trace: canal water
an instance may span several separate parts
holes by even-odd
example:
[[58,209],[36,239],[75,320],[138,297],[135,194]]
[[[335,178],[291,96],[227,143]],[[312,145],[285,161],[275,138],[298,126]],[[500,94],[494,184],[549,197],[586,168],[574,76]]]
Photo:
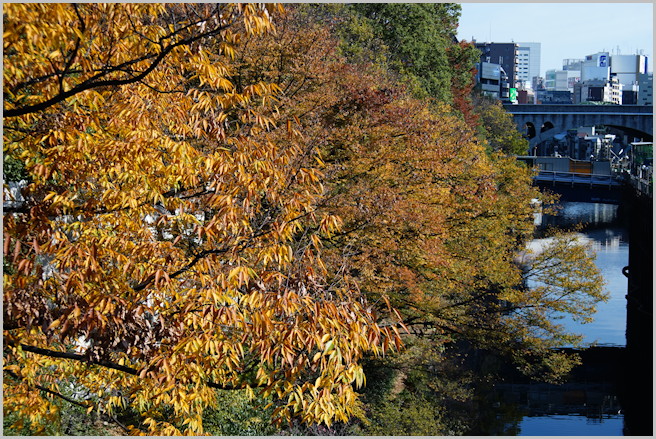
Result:
[[[495,405],[504,409],[495,414],[498,423],[496,431],[489,431],[490,435],[547,436],[619,436],[623,435],[624,419],[616,394],[615,384],[592,378],[596,369],[588,367],[576,380],[559,386],[542,384],[506,383],[496,385],[497,396],[501,400]],[[606,282],[605,288],[609,295],[609,300],[598,305],[594,323],[582,324],[565,319],[564,323],[567,329],[584,335],[584,343],[599,345],[601,359],[614,357],[621,348],[626,346],[626,309],[627,279],[622,272],[622,268],[628,265],[628,231],[620,217],[621,211],[617,205],[562,202],[560,216],[538,216],[535,223],[542,227],[550,226],[567,227],[583,223],[579,238],[590,243],[596,255],[595,262]],[[529,245],[539,247],[543,242],[536,240]],[[585,377],[590,370],[590,381]],[[507,418],[504,413],[514,414]]]
[[[618,205],[590,203],[573,203],[563,202],[559,217],[545,216],[538,218],[539,226],[543,227],[547,226],[568,227],[578,224],[584,224],[584,229],[578,234],[581,240],[590,244],[595,254],[595,264],[599,268],[606,283],[605,288],[610,297],[607,302],[599,304],[593,322],[585,324],[577,323],[565,318],[563,323],[567,329],[584,335],[584,342],[590,344],[622,347],[626,346],[626,307],[627,279],[622,273],[622,268],[628,265],[628,231],[623,224]],[[531,244],[539,247],[541,240],[535,240]]]

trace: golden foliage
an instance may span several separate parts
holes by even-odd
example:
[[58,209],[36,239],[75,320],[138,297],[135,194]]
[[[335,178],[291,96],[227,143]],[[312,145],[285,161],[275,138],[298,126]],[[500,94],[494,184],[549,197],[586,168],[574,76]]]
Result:
[[[275,38],[253,36],[239,58],[239,77],[247,83],[255,78],[279,79],[283,93],[280,99],[280,113],[303,124],[304,144],[320,149],[325,165],[326,198],[320,205],[321,210],[344,220],[342,230],[324,242],[324,259],[331,274],[341,281],[345,275],[352,277],[372,302],[387,296],[413,332],[430,336],[439,344],[458,338],[521,356],[530,352],[544,354],[566,340],[576,339],[549,319],[559,310],[587,318],[594,308],[587,306],[603,299],[602,286],[592,260],[577,247],[565,247],[559,256],[573,263],[559,265],[562,271],[552,274],[550,281],[558,282],[580,271],[584,273],[564,296],[550,290],[526,288],[526,273],[517,257],[534,231],[534,200],[551,201],[531,185],[531,172],[500,151],[511,149],[508,139],[496,139],[508,148],[490,147],[448,107],[414,98],[391,76],[375,65],[346,63],[337,52],[338,43],[329,28],[312,19],[312,8],[290,8],[288,19],[282,22]],[[540,259],[537,265],[548,265],[549,261]]]
[[[276,107],[282,89],[273,81],[236,82],[237,58],[244,38],[272,30],[271,15],[280,8],[224,4],[4,4],[4,154],[22,161],[29,177],[18,205],[4,212],[4,255],[12,268],[4,273],[4,407],[29,415],[32,421],[57,415],[39,387],[58,393],[68,378],[87,389],[99,402],[86,401],[90,410],[114,411],[129,406],[143,416],[143,424],[128,427],[132,434],[203,434],[201,411],[214,403],[214,388],[263,388],[264,395],[275,395],[277,419],[299,415],[307,423],[345,420],[357,409],[355,387],[365,382],[359,361],[365,352],[381,354],[399,344],[398,332],[378,325],[373,311],[350,281],[327,284],[321,260],[321,240],[339,231],[339,219],[315,212],[324,195],[315,148],[304,142],[292,117],[284,120]],[[172,417],[163,417],[162,407],[173,408]]]

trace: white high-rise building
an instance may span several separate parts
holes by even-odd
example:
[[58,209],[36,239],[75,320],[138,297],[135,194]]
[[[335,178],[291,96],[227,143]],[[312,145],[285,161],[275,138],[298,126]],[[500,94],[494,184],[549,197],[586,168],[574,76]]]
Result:
[[517,81],[522,83],[527,88],[532,88],[533,77],[539,77],[540,75],[541,43],[529,42],[525,43],[519,43],[518,52],[518,60]]
[[640,73],[641,74],[647,73],[647,57],[643,55],[611,55],[611,65],[610,63],[611,74],[614,74],[618,79],[621,84],[629,86],[638,83]]

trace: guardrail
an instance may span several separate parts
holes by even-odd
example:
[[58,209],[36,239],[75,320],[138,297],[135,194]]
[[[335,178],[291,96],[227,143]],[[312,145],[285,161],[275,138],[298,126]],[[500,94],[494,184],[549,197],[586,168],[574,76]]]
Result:
[[534,180],[544,183],[560,184],[581,185],[586,185],[590,187],[608,187],[609,189],[617,187],[618,188],[624,184],[611,175],[578,173],[554,171],[541,171],[538,175],[534,177]]

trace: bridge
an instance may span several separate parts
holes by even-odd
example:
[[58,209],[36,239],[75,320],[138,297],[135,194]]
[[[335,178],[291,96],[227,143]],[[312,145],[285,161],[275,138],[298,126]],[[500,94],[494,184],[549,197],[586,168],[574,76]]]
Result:
[[543,141],[551,138],[556,134],[583,126],[606,126],[619,128],[629,133],[635,137],[640,137],[650,141],[653,137],[653,106],[619,105],[536,105],[524,104],[518,105],[504,104],[504,109],[511,113],[519,131],[526,134],[529,140],[529,150]]
[[585,202],[611,204],[620,205],[625,196],[626,186],[623,182],[610,175],[589,174],[569,172],[547,171],[542,170],[534,178],[535,184],[542,188],[548,188],[553,191],[561,194],[563,200],[574,202]]
[[570,201],[615,204],[621,204],[624,193],[627,188],[626,179],[611,170],[610,162],[597,161],[597,162],[574,160],[568,157],[517,156],[517,160],[524,162],[530,168],[535,168],[540,171],[533,179],[536,185],[561,194],[564,200]]

